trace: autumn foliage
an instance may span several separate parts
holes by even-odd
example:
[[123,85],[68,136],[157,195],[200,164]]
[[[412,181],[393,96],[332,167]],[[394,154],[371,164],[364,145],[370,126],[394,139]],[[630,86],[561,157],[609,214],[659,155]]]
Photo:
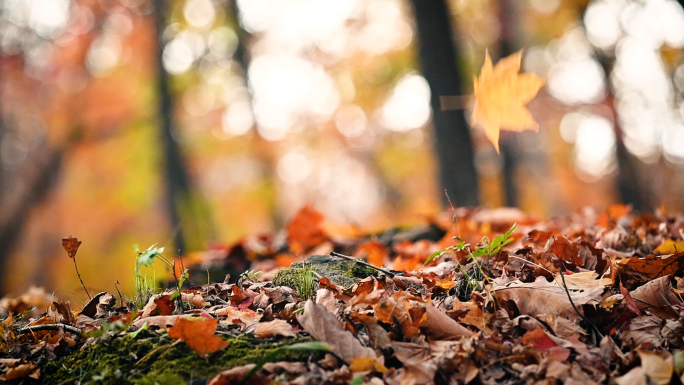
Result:
[[[214,384],[257,383],[300,381],[347,383],[354,381],[418,384],[443,381],[489,384],[548,380],[574,383],[671,383],[684,373],[682,352],[684,331],[684,251],[679,250],[684,231],[684,216],[661,212],[639,215],[626,206],[614,206],[602,213],[591,211],[544,222],[515,209],[461,209],[426,219],[429,225],[370,233],[339,231],[311,206],[304,207],[288,224],[284,238],[261,236],[258,244],[247,238],[232,246],[248,256],[253,267],[235,279],[186,287],[179,296],[174,288],[151,296],[144,307],[137,310],[132,303],[105,292],[97,294],[77,312],[69,302],[54,300],[37,288],[23,296],[1,300],[6,317],[0,325],[1,376],[8,381],[50,381],[68,367],[69,358],[107,344],[113,338],[132,342],[159,339],[160,345],[133,361],[116,364],[123,382],[133,382],[145,373],[130,371],[149,366],[154,357],[193,356],[212,369],[190,375],[204,377]],[[310,268],[316,277],[313,297],[305,302],[299,286],[276,286],[272,280],[284,260],[300,261],[323,250],[334,251],[329,258],[339,258],[375,272],[347,287],[326,276],[311,262]],[[279,346],[247,363],[229,364],[230,348],[254,340],[252,350],[269,343]],[[169,364],[169,371],[185,381],[190,374]],[[283,359],[290,346],[293,351],[305,351],[304,357]],[[233,263],[228,259],[211,261],[215,265]]]

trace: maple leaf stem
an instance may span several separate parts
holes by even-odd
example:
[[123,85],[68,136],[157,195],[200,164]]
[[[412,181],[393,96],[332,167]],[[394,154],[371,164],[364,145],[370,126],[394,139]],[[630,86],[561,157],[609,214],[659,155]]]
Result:
[[76,273],[77,271],[77,275],[85,291],[89,298],[90,299],[92,299],[86,287],[83,282],[77,267],[76,259],[74,257],[73,259],[74,262]]

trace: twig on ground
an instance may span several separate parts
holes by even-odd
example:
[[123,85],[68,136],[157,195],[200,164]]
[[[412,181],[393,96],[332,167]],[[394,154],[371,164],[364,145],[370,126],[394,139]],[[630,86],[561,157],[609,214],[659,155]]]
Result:
[[43,331],[56,331],[63,330],[72,334],[79,336],[81,335],[81,330],[73,326],[68,325],[60,323],[56,324],[48,324],[42,325],[28,326],[18,330],[19,335],[23,334],[36,332]]
[[334,252],[331,252],[330,255],[333,256],[349,260],[350,261],[372,268],[381,272],[391,277],[395,277],[395,274],[389,271],[375,266],[358,259],[338,253]]

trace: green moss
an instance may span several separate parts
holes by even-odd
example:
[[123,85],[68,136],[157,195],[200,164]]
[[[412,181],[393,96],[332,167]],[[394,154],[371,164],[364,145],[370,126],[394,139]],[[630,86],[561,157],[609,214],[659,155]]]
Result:
[[[206,360],[200,357],[183,343],[173,344],[175,340],[170,339],[166,333],[146,332],[141,333],[136,340],[128,335],[107,340],[103,339],[96,344],[49,363],[43,369],[44,376],[42,382],[54,384],[80,383],[117,384],[125,383],[138,384],[176,384],[180,378],[185,383],[190,380],[211,378],[224,370],[234,367],[256,362],[280,347],[291,344],[311,340],[310,338],[290,339],[272,343],[255,344],[244,337],[236,338],[224,338],[231,343],[226,349],[210,354]],[[282,361],[305,361],[309,356],[310,352],[290,351],[278,359]]]
[[[280,270],[274,279],[274,284],[288,286],[294,289],[302,296],[302,292],[307,293],[306,289],[312,286],[309,282],[311,279],[311,271],[315,272],[318,276],[328,278],[331,282],[344,288],[348,288],[357,282],[370,276],[377,276],[377,270],[345,259],[326,255],[312,255],[305,260],[293,263],[290,268]],[[308,299],[309,294],[305,294]]]

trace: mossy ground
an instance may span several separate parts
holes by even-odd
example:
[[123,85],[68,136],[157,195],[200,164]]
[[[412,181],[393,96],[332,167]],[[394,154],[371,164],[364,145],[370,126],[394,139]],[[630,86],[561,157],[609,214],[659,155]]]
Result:
[[[170,385],[191,383],[201,384],[222,371],[234,367],[257,362],[278,348],[290,344],[311,340],[310,338],[293,338],[264,343],[251,341],[244,337],[223,337],[231,343],[226,349],[211,354],[205,359],[199,356],[184,343],[169,338],[167,334],[148,331],[143,331],[135,339],[129,335],[103,338],[97,343],[44,365],[41,383],[58,384],[70,384],[74,383],[87,384],[151,384]],[[278,361],[305,361],[311,353],[299,351],[292,351],[279,356]]]

